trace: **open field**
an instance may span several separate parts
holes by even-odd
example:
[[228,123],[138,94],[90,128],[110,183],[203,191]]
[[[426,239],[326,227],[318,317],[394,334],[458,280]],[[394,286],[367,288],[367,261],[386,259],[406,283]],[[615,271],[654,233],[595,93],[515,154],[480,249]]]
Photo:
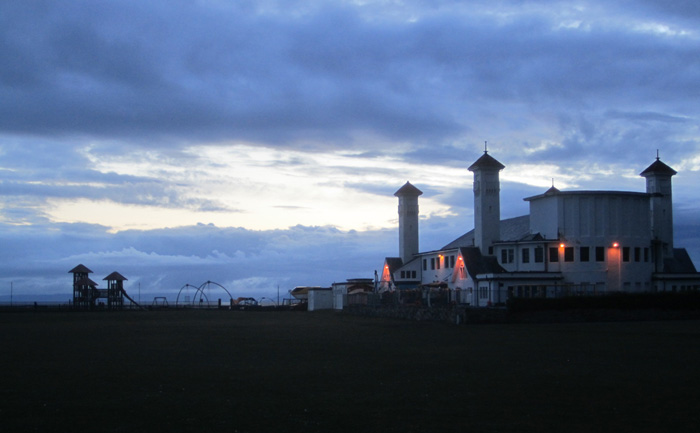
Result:
[[106,313],[0,313],[0,385],[0,418],[4,431],[227,432],[285,431],[290,432],[636,432],[696,432],[700,423],[700,321],[459,326],[356,317],[333,313],[207,311],[110,312]]

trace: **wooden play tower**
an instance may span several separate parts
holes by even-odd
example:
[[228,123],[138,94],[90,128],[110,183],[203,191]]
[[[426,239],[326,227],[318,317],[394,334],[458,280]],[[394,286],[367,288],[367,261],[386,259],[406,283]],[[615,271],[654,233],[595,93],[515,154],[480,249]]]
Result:
[[115,271],[103,279],[107,281],[107,305],[108,309],[122,309],[124,304],[122,294],[124,293],[123,282],[128,279]]
[[111,310],[124,308],[124,296],[138,306],[126,293],[123,286],[123,281],[128,280],[118,272],[113,272],[103,279],[107,281],[107,289],[97,289],[98,284],[89,278],[89,274],[93,272],[84,265],[80,264],[68,272],[73,274],[73,308],[78,309],[85,309],[89,310],[105,306],[104,300],[106,299],[106,308]]

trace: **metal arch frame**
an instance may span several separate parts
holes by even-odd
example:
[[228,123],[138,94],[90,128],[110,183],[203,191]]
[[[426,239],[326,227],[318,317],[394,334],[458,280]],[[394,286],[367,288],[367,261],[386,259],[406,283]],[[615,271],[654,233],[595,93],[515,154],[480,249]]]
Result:
[[204,293],[204,288],[206,287],[204,286],[209,287],[209,285],[213,284],[219,287],[225,291],[231,300],[233,300],[233,298],[229,291],[223,286],[221,284],[208,280],[200,285],[196,290],[195,292],[195,296],[193,299],[192,303],[193,307],[195,304],[195,300],[199,291],[200,295],[200,300],[203,295],[207,300],[207,305],[209,302],[208,296]]
[[[176,300],[176,307],[180,305],[179,302],[179,298],[182,291],[187,288],[191,288],[190,287],[195,289],[198,290],[198,288],[188,283],[181,287],[181,288],[178,293]],[[195,292],[195,297],[196,295],[196,290]]]
[[275,300],[271,298],[267,297],[261,297],[259,302],[258,300],[258,305],[262,306],[262,301],[263,299],[267,299],[267,300],[271,301],[274,306],[277,307],[279,306]]

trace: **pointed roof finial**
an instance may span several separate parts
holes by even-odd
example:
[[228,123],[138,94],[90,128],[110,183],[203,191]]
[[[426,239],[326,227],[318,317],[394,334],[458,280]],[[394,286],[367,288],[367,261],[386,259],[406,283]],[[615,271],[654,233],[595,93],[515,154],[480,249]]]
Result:
[[554,187],[554,178],[552,178],[552,187]]
[[659,159],[660,161],[659,150],[658,148],[657,150],[656,154],[657,152],[656,158],[657,162]]
[[484,141],[484,153],[487,154],[488,152],[487,145],[487,141]]

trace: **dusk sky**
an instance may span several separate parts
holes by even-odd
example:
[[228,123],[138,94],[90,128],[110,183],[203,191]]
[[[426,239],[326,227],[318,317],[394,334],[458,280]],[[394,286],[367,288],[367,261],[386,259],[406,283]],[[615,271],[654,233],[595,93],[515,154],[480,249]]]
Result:
[[274,297],[298,285],[326,285],[349,278],[371,278],[386,256],[398,256],[397,199],[392,194],[408,180],[422,190],[420,250],[435,250],[473,228],[472,174],[467,169],[488,147],[490,154],[507,166],[501,173],[502,218],[527,214],[526,197],[544,192],[553,182],[559,190],[604,189],[644,192],[645,182],[639,175],[657,156],[679,173],[673,178],[676,247],[685,247],[700,268],[700,3],[694,0],[486,1],[251,1],[11,0],[0,2],[0,301],[32,297],[67,301],[72,295],[70,269],[81,263],[93,270],[96,283],[115,270],[129,278],[124,287],[134,298],[138,287],[145,304],[158,295],[174,299],[182,285],[216,281],[235,296]]

